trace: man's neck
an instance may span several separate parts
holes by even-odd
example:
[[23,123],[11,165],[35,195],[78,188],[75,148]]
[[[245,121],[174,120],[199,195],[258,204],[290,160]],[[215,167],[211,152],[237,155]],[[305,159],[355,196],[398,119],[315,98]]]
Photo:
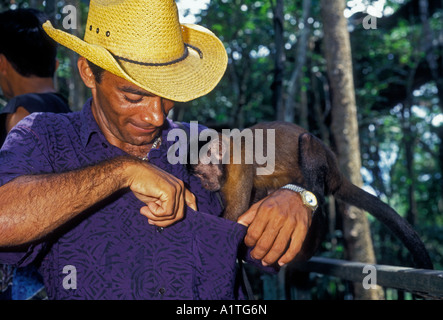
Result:
[[20,77],[13,85],[13,95],[16,96],[25,94],[30,93],[41,93],[56,92],[54,85],[53,78],[43,78],[32,76],[30,77]]

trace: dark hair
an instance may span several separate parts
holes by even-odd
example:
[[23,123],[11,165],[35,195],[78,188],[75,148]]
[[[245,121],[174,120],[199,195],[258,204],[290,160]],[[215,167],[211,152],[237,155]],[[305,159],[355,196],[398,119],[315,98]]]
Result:
[[105,71],[104,69],[100,67],[88,60],[87,61],[87,62],[94,76],[95,80],[97,83],[101,83],[104,71]]
[[44,13],[34,9],[19,9],[15,10],[10,10],[0,13],[0,54],[4,54],[17,72],[24,76],[53,77],[56,67],[56,54],[57,46],[56,42],[49,37],[42,28],[42,24],[48,19]]

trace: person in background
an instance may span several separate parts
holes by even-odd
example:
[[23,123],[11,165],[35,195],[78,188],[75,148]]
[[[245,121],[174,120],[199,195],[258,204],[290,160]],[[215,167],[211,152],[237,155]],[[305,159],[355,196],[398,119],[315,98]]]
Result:
[[4,96],[10,101],[0,112],[0,146],[2,145],[8,132],[24,117],[34,112],[43,112],[66,113],[71,111],[65,98],[55,90],[53,77],[59,63],[56,58],[57,44],[44,31],[41,26],[47,19],[44,13],[34,9],[10,10],[0,13],[0,86]]
[[[65,98],[55,90],[53,77],[58,65],[56,57],[57,45],[43,30],[42,25],[47,19],[44,13],[34,9],[19,9],[0,12],[0,87],[4,97],[9,100],[6,106],[0,110],[0,147],[2,146],[8,133],[18,122],[31,113],[40,112],[67,113],[71,111]],[[7,265],[0,265],[0,299],[25,299],[33,297],[37,294],[44,296],[43,286],[38,273],[33,266],[15,269]]]

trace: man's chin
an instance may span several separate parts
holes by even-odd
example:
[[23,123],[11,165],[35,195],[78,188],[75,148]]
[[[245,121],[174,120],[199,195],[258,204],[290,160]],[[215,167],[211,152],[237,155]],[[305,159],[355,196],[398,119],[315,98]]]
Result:
[[132,137],[128,140],[132,142],[130,143],[135,146],[143,146],[147,145],[152,144],[156,141],[159,135],[153,134],[152,136],[146,137],[138,136],[140,137]]

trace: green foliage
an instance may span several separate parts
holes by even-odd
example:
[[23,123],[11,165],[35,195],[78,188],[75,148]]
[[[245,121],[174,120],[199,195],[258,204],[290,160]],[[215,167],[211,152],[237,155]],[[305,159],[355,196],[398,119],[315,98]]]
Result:
[[229,65],[224,78],[216,89],[216,92],[183,106],[186,110],[183,120],[196,120],[205,123],[232,125],[232,120],[244,117],[244,123],[250,124],[267,117],[268,119],[273,117],[273,111],[269,101],[271,96],[272,72],[273,65],[269,55],[272,48],[272,23],[269,23],[270,5],[268,1],[243,1],[239,4],[232,1],[211,1],[209,8],[201,13],[201,24],[206,26],[217,34],[224,43],[229,57]]

